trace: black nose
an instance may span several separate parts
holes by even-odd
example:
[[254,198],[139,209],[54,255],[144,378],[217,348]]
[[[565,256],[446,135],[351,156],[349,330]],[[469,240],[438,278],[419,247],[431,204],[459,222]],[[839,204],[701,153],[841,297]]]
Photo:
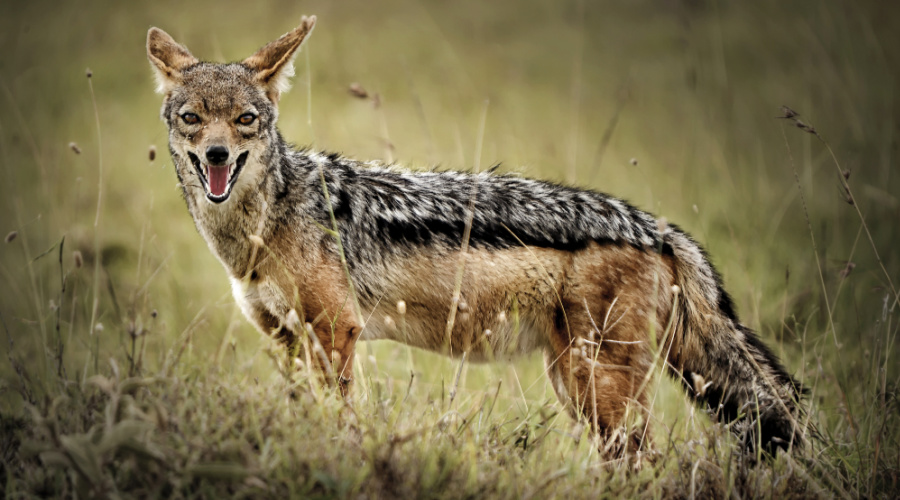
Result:
[[219,145],[215,145],[207,148],[206,153],[206,158],[210,164],[219,164],[224,163],[228,159],[229,153],[227,148],[223,146]]

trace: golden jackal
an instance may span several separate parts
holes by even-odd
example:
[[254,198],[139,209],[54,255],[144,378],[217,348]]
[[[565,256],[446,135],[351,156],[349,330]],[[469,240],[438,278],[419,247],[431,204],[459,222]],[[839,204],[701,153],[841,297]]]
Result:
[[[294,356],[300,345],[308,345],[321,375],[349,394],[356,341],[385,338],[474,360],[543,350],[550,380],[561,401],[576,418],[584,418],[601,438],[619,435],[629,405],[647,421],[647,382],[658,355],[691,396],[722,421],[737,421],[731,428],[751,446],[759,442],[769,450],[801,442],[799,386],[755,334],[738,321],[732,302],[700,246],[676,227],[658,223],[651,215],[605,194],[507,175],[457,172],[412,172],[289,146],[276,128],[278,100],[293,73],[292,59],[315,25],[315,17],[304,17],[299,26],[239,63],[202,63],[161,29],[150,29],[146,48],[164,98],[161,114],[169,129],[169,146],[186,202],[198,230],[226,269],[242,312],[262,331],[282,341]],[[640,449],[647,432],[639,427],[610,449]]]

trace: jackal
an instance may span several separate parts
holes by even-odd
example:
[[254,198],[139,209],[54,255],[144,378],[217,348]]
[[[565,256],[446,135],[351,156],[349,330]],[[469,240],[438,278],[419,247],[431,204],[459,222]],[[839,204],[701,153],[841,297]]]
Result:
[[[292,61],[317,18],[305,16],[299,26],[239,63],[203,63],[159,28],[149,30],[146,50],[164,98],[161,115],[169,129],[169,146],[188,209],[211,251],[225,265],[239,308],[261,331],[282,341],[293,356],[303,344],[314,352],[309,361],[346,396],[352,383],[354,347],[358,340],[388,339],[477,361],[543,350],[548,376],[562,404],[618,450],[640,449],[647,436],[648,386],[654,363],[661,360],[687,393],[735,431],[750,447],[787,448],[804,440],[799,418],[802,390],[760,339],[737,319],[733,303],[701,247],[678,228],[605,194],[509,175],[444,171],[417,172],[289,146],[277,130],[278,102],[294,71]],[[642,416],[644,424],[620,433],[629,411]]]

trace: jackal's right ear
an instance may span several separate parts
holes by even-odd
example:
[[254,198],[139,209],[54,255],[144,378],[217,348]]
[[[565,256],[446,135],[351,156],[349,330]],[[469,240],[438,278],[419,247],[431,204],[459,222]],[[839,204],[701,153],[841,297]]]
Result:
[[185,47],[179,44],[163,30],[153,27],[148,31],[147,42],[147,55],[154,68],[157,82],[157,93],[166,94],[182,83],[182,70],[199,62]]
[[265,89],[267,96],[276,104],[280,93],[286,91],[290,86],[289,78],[294,75],[293,60],[300,46],[310,33],[315,25],[316,16],[303,16],[299,26],[276,40],[268,44],[241,63],[255,72],[255,80]]

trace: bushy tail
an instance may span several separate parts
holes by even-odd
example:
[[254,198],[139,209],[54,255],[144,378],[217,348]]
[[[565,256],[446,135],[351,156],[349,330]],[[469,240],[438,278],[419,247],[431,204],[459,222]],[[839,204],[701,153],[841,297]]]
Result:
[[676,283],[680,288],[672,339],[668,358],[671,374],[681,380],[687,392],[699,403],[707,405],[710,411],[720,422],[732,422],[731,429],[752,450],[758,443],[773,454],[777,448],[799,447],[805,440],[800,405],[803,389],[785,370],[776,357],[749,328],[739,323],[730,296],[724,291],[719,276],[698,244],[679,230],[669,227],[664,236],[664,252],[671,251],[675,261]]

